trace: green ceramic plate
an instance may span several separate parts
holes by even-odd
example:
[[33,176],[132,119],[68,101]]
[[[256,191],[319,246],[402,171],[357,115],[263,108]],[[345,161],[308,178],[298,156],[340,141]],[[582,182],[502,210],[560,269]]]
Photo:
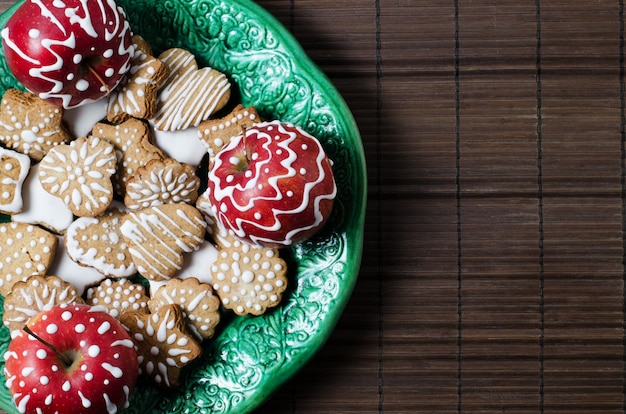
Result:
[[[174,392],[164,393],[151,386],[149,381],[141,381],[125,413],[246,413],[259,406],[282,384],[300,369],[328,339],[350,296],[357,278],[361,259],[366,195],[366,176],[363,150],[356,124],[344,101],[326,77],[310,60],[288,31],[265,10],[248,0],[118,0],[131,21],[134,32],[148,39],[157,53],[169,47],[183,47],[194,53],[200,65],[209,65],[227,74],[237,86],[236,97],[245,105],[254,105],[265,118],[289,121],[301,126],[319,138],[333,161],[339,192],[332,218],[320,236],[289,250],[291,289],[279,308],[260,317],[229,317],[216,338],[205,345],[204,358],[183,371],[183,386]],[[7,68],[4,56],[0,55],[0,92],[17,84]],[[17,412],[0,377],[0,407],[11,413]],[[0,356],[4,353],[9,340],[8,330],[3,327],[0,331]],[[15,5],[0,18],[0,26],[4,26]]]

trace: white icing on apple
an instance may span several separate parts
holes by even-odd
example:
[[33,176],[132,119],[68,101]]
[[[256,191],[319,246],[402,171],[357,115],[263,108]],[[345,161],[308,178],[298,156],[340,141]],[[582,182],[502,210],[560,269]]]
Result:
[[234,138],[215,158],[214,163],[209,172],[209,195],[214,214],[222,225],[232,231],[237,238],[269,247],[289,246],[309,237],[321,227],[329,215],[337,189],[332,174],[331,164],[318,140],[301,129],[290,124],[273,121],[255,125],[248,129],[245,134]]
[[[11,71],[25,87],[45,99],[68,108],[94,101],[104,96],[118,84],[130,67],[130,60],[134,51],[129,24],[122,9],[116,6],[114,2],[105,0],[59,0],[51,2],[44,2],[40,0],[30,0],[15,12],[1,33],[9,59]],[[25,37],[21,32],[22,26],[15,22],[27,18],[36,29],[29,29]],[[104,54],[110,55],[109,59],[101,58]]]

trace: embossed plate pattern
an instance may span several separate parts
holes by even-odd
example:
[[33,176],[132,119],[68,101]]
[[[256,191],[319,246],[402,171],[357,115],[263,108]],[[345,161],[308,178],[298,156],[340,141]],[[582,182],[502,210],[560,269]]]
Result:
[[[294,122],[318,137],[333,161],[339,192],[331,220],[319,236],[289,250],[291,289],[279,308],[260,317],[233,317],[228,319],[215,339],[206,344],[204,357],[183,371],[183,387],[165,395],[145,381],[140,382],[125,413],[246,413],[259,406],[283,383],[306,363],[329,337],[350,296],[358,275],[361,257],[366,194],[366,179],[364,155],[357,126],[343,99],[320,70],[313,64],[287,30],[265,10],[248,0],[117,0],[127,13],[134,31],[148,39],[157,53],[169,47],[184,47],[196,55],[199,64],[211,66],[227,74],[236,85],[239,100],[245,105],[254,105],[265,118]],[[18,85],[6,67],[4,56],[0,54],[0,92]],[[7,389],[0,377],[0,407],[11,413],[16,412]],[[4,353],[9,340],[8,331],[3,327],[0,331],[0,355]],[[4,25],[17,4],[0,17],[0,27]]]

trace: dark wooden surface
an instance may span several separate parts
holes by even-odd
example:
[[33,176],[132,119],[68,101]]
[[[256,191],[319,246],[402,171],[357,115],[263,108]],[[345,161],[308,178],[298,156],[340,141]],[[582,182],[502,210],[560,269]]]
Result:
[[[295,36],[342,93],[358,121],[367,157],[369,193],[364,259],[355,292],[334,334],[320,353],[257,412],[261,413],[544,413],[623,413],[625,384],[624,277],[626,211],[624,57],[623,0],[497,0],[260,0]],[[2,10],[11,2],[0,1]]]

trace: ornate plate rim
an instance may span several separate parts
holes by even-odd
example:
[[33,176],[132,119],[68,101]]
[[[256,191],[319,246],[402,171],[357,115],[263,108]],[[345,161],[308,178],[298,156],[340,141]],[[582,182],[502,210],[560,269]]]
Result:
[[[201,64],[215,67],[231,76],[238,86],[241,100],[246,105],[255,105],[264,117],[294,122],[320,138],[330,155],[350,162],[337,166],[339,190],[338,202],[328,230],[313,241],[291,248],[292,259],[297,265],[296,283],[288,300],[277,310],[262,317],[235,318],[220,334],[218,339],[205,347],[207,358],[185,371],[186,386],[174,392],[164,394],[153,387],[140,386],[125,413],[194,412],[244,413],[258,407],[312,358],[328,339],[350,297],[359,273],[363,242],[367,185],[364,153],[357,125],[346,103],[327,77],[310,59],[294,37],[279,21],[259,5],[249,0],[117,0],[126,9],[134,31],[142,34],[150,29],[160,36],[145,36],[157,51],[166,47],[193,45],[192,49]],[[0,50],[0,92],[16,84]],[[2,381],[0,388],[0,407],[10,412],[17,412]],[[270,94],[272,82],[287,82],[295,98],[288,93],[277,97]],[[20,4],[21,0],[0,16],[0,28]],[[279,351],[266,343],[253,343],[267,336],[277,342],[276,348],[287,348]],[[8,333],[3,328],[0,332],[0,353],[8,342]],[[273,74],[259,80],[259,69],[273,69]],[[318,318],[316,327],[306,326],[306,315]],[[244,378],[235,383],[226,381],[234,375]],[[252,360],[242,365],[234,359],[247,358]],[[262,355],[259,346],[267,348],[268,354]],[[279,60],[285,56],[290,58],[287,64]],[[245,372],[229,372],[240,368],[245,367]],[[316,294],[314,300],[304,294]],[[140,10],[142,14],[132,14],[133,10]],[[206,374],[210,362],[211,376]],[[225,390],[231,391],[231,395],[223,395]],[[174,38],[180,45],[171,44]],[[262,50],[264,58],[258,57]]]

